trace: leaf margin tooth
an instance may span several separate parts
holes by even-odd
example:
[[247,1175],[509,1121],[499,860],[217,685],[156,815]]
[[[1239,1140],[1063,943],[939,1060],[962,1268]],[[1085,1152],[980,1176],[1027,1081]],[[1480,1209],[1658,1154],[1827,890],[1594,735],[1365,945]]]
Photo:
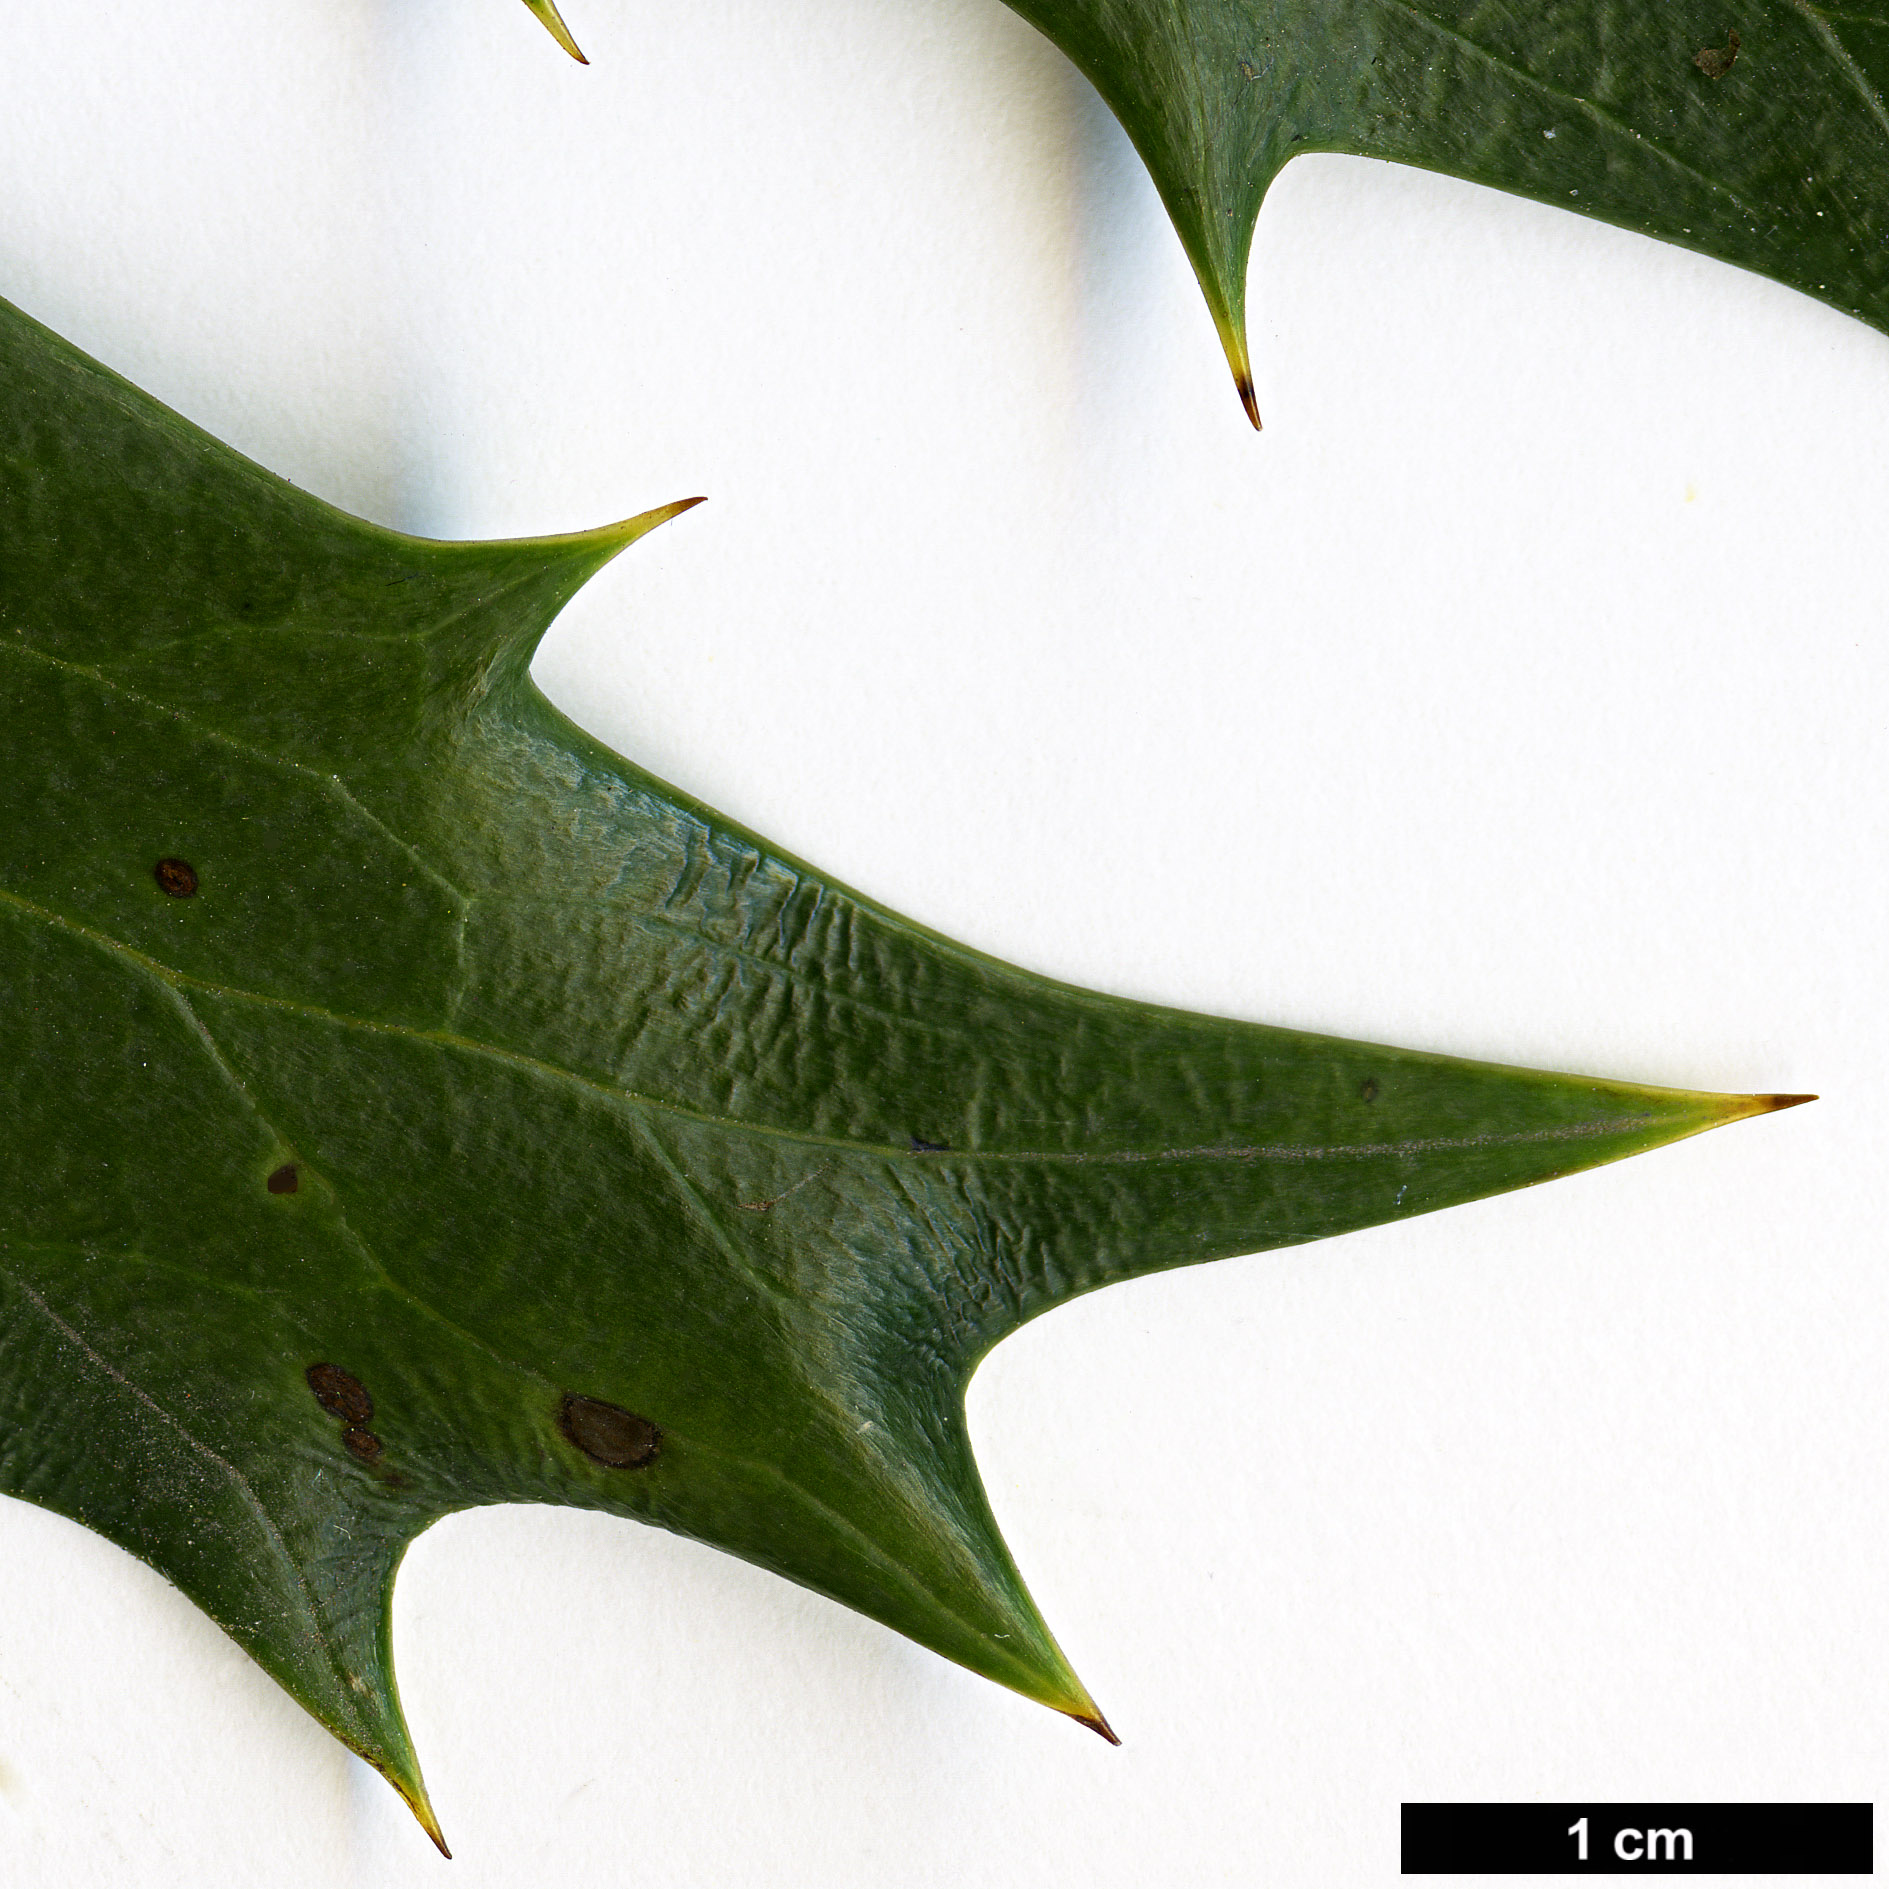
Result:
[[558,45],[578,64],[587,66],[591,63],[579,47],[557,8],[554,0],[525,0],[525,5],[546,28]]

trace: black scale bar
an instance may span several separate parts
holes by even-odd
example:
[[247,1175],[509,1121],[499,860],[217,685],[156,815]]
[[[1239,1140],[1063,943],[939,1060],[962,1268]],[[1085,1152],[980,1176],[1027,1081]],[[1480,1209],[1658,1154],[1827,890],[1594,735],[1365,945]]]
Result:
[[1402,1808],[1402,1874],[1873,1874],[1873,1806],[1867,1803],[1819,1804],[1406,1804]]

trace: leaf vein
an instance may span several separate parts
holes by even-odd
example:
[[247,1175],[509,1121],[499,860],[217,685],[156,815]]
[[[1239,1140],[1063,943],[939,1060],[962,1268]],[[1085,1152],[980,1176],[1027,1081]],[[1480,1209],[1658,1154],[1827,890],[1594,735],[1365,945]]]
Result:
[[200,737],[265,766],[308,779],[320,791],[339,800],[464,908],[471,896],[451,882],[408,841],[357,799],[338,774],[325,774],[305,764],[276,755],[206,723],[189,710],[145,693],[88,665],[76,663],[24,644],[0,642],[0,649],[88,681],[100,689],[176,719]]
[[186,1445],[224,1473],[256,1518],[297,1593],[338,1684],[339,1696],[353,1704],[347,1676],[327,1631],[324,1616],[279,1526],[245,1475],[232,1461],[194,1435],[187,1426],[95,1347],[31,1285],[8,1266],[0,1269],[49,1322],[91,1363],[177,1432]]
[[1647,151],[1680,173],[1729,199],[1750,217],[1757,218],[1761,213],[1742,199],[1727,183],[1702,171],[1591,100],[1551,83],[1515,60],[1428,13],[1410,0],[1375,0],[1380,7],[1404,15],[1438,35],[1453,42],[1530,89],[1580,111],[1607,132],[1628,142],[1633,149]]
[[1810,26],[1812,31],[1862,100],[1870,114],[1885,133],[1889,133],[1889,114],[1881,97],[1831,24],[1831,17],[1805,0],[1791,0],[1792,4]]
[[899,1162],[921,1160],[946,1166],[1043,1163],[1075,1165],[1249,1161],[1293,1162],[1377,1157],[1588,1139],[1652,1121],[1650,1111],[1508,1133],[1421,1137],[1372,1143],[1305,1144],[1299,1143],[1212,1144],[1162,1149],[967,1149],[915,1154],[909,1147],[871,1142],[726,1115],[607,1083],[521,1052],[452,1033],[351,1016],[308,1003],[222,985],[180,973],[100,932],[2,889],[0,900],[127,959],[161,980],[235,1002],[290,1012],[330,1025],[427,1044],[485,1058],[586,1090],[604,1100],[776,1141]]

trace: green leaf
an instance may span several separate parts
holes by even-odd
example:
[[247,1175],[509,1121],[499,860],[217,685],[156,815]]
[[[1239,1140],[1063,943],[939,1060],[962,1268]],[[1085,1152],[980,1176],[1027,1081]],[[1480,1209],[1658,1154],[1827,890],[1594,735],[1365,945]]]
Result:
[[1009,0],[1088,75],[1145,160],[1197,274],[1250,418],[1259,425],[1246,340],[1245,284],[1253,228],[1266,190],[1290,157],[1315,151],[1361,154],[1437,170],[1595,216],[1766,274],[1889,331],[1889,14],[1792,0],[1685,0],[1662,6],[1612,0],[1235,0]]
[[575,60],[582,65],[589,63],[571,34],[553,0],[525,0],[526,6],[546,27],[558,44]]
[[1024,1321],[1088,1289],[1161,1268],[1319,1238],[1575,1171],[1780,1104],[1523,1072],[1167,1011],[1059,986],[953,946],[829,881],[617,758],[555,712],[529,680],[531,652],[560,607],[598,566],[693,500],[581,535],[493,545],[423,542],[351,519],[271,478],[0,303],[0,833],[0,977],[10,1029],[0,1067],[0,1488],[81,1520],[160,1568],[433,1823],[393,1686],[391,1585],[405,1545],[440,1515],[478,1503],[563,1502],[653,1521],[779,1571],[1105,1733],[1106,1726],[1036,1611],[994,1525],[965,1436],[964,1389],[980,1358]]

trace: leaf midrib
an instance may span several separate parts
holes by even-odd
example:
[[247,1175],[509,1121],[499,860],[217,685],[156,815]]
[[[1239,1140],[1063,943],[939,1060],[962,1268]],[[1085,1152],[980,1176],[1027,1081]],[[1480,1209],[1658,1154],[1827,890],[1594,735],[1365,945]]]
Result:
[[0,901],[124,960],[174,993],[187,990],[305,1017],[313,1021],[491,1059],[536,1076],[574,1086],[613,1104],[780,1142],[890,1161],[988,1165],[1092,1165],[1270,1160],[1287,1162],[1380,1157],[1589,1139],[1651,1122],[1651,1111],[1500,1134],[1408,1138],[1378,1143],[1209,1145],[1152,1150],[972,1149],[919,1150],[796,1129],[692,1107],[674,1100],[609,1084],[558,1064],[453,1032],[420,1030],[411,1025],[353,1016],[301,1001],[246,990],[185,974],[90,926],[1,888]]

